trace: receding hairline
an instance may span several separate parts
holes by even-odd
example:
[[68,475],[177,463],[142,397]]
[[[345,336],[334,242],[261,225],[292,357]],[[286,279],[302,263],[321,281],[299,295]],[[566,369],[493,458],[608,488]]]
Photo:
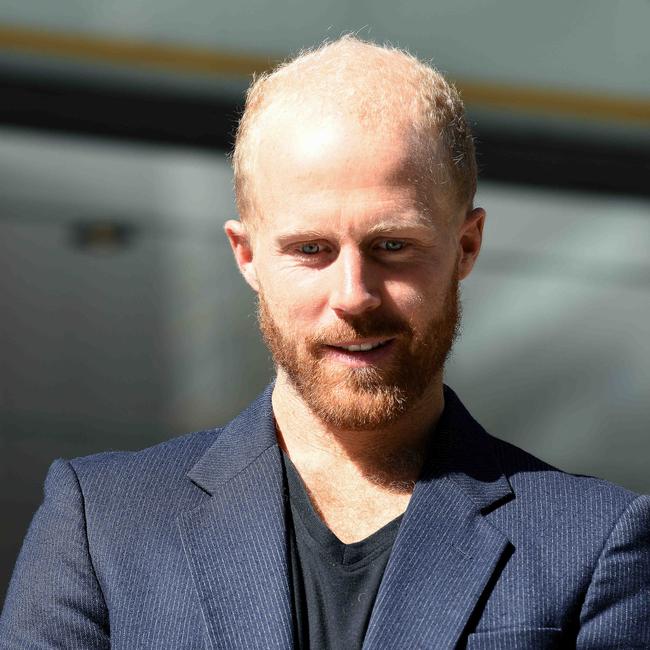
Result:
[[442,184],[447,183],[467,204],[472,201],[476,183],[476,166],[471,135],[465,119],[463,105],[454,87],[434,68],[401,49],[369,43],[349,34],[333,42],[326,42],[312,50],[305,51],[272,71],[257,78],[249,89],[244,113],[240,122],[233,158],[237,204],[243,222],[256,210],[254,195],[254,178],[257,150],[265,125],[274,112],[286,113],[296,119],[318,119],[327,114],[337,113],[345,119],[357,118],[364,127],[377,130],[400,119],[412,127],[414,155],[428,162],[430,172]]

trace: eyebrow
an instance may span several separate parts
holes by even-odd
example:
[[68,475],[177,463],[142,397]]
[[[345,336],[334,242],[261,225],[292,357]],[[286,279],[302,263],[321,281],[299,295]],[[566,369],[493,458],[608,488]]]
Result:
[[[386,217],[381,219],[369,227],[367,231],[364,233],[364,237],[373,236],[399,231],[418,230],[424,228],[437,230],[437,226],[430,216],[414,211],[407,215]],[[329,228],[318,229],[308,228],[302,229],[298,227],[289,231],[279,232],[274,235],[274,239],[281,244],[300,239],[310,240],[325,239],[331,236],[331,232]]]
[[418,212],[415,220],[409,217],[398,218],[389,218],[381,220],[370,227],[367,232],[369,235],[378,234],[399,230],[404,230],[426,228],[435,228],[435,224],[430,217]]
[[[394,233],[399,237],[402,233],[406,234],[410,231],[420,231],[425,228],[428,230],[437,230],[437,226],[430,220],[423,217],[417,221],[405,220],[395,220],[391,219],[383,220],[371,226],[363,235],[363,240],[383,235],[386,236]],[[332,235],[331,231],[324,229],[320,230],[312,229],[298,229],[288,232],[282,232],[275,235],[274,239],[277,245],[281,248],[294,242],[299,241],[328,240]]]
[[323,239],[327,237],[325,231],[307,229],[305,230],[294,230],[287,232],[282,232],[275,234],[273,238],[280,244],[289,243],[298,239],[313,240]]

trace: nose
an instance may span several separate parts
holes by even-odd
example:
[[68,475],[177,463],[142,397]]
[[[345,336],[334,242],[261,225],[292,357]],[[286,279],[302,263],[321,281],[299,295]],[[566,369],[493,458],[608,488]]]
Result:
[[372,279],[368,261],[364,260],[361,251],[352,249],[342,249],[330,269],[333,275],[330,296],[330,307],[340,316],[351,316],[358,315],[376,308],[381,304],[381,299],[376,287],[372,286]]

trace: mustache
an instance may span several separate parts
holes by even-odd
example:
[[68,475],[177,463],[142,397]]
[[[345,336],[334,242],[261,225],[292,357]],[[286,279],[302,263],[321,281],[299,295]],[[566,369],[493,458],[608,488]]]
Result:
[[349,316],[339,321],[335,324],[309,338],[308,343],[315,347],[334,344],[341,341],[352,340],[362,338],[391,338],[401,334],[410,334],[413,330],[406,321],[398,317],[386,314],[375,314],[377,315]]

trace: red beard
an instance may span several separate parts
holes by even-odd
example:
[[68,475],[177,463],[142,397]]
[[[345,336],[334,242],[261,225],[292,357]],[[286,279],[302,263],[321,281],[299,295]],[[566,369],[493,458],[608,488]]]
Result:
[[[259,295],[258,319],[261,331],[277,366],[283,369],[295,389],[314,414],[326,424],[343,430],[372,430],[394,422],[419,400],[441,372],[459,331],[460,317],[459,284],[458,278],[455,274],[447,291],[441,312],[433,316],[424,329],[418,330],[405,320],[376,311],[362,316],[341,318],[337,325],[315,335],[302,339],[290,337],[279,328],[261,291]],[[366,338],[385,338],[396,337],[392,344],[396,346],[389,362],[380,366],[350,367],[332,362],[323,355],[327,345],[337,341],[348,341]]]

